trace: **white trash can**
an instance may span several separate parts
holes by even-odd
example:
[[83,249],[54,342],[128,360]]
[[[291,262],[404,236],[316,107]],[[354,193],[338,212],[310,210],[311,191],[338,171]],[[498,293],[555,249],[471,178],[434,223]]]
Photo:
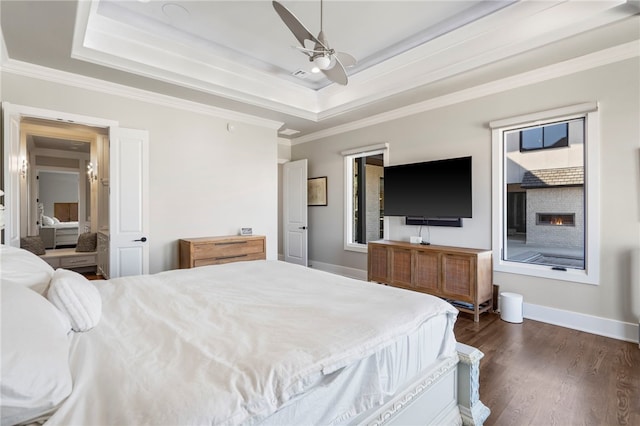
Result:
[[503,292],[499,294],[501,295],[500,302],[501,319],[508,322],[515,323],[523,323],[523,296],[519,294],[508,292]]

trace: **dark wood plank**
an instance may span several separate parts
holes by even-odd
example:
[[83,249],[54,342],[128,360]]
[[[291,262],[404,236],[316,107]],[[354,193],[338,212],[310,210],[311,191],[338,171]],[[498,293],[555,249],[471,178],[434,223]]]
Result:
[[522,324],[513,324],[501,320],[498,314],[482,314],[479,323],[474,323],[472,315],[460,313],[455,328],[457,341],[479,348],[485,355],[481,362],[480,389],[481,401],[491,409],[491,414],[485,424],[490,425],[640,425],[640,349],[634,344],[526,319]]

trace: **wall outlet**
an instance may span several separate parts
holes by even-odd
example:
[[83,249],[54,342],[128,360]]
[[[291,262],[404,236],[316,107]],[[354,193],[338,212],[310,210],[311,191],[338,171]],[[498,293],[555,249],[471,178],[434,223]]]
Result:
[[423,243],[422,242],[422,237],[418,236],[410,236],[410,243],[417,244]]

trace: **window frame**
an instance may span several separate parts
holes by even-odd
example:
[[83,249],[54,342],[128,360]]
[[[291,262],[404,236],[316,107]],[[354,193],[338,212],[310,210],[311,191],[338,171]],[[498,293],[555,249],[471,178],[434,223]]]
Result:
[[[365,253],[368,251],[368,245],[354,242],[352,237],[354,228],[353,219],[354,212],[352,204],[353,194],[353,159],[358,158],[382,154],[384,167],[388,166],[389,162],[388,153],[388,143],[381,143],[343,151],[341,153],[344,158],[344,192],[345,196],[344,200],[344,234],[343,238],[344,246],[344,250]],[[383,230],[384,238],[388,237],[388,220],[384,216],[383,223]]]
[[[492,133],[492,190],[493,224],[492,228],[494,258],[494,271],[596,285],[600,283],[600,181],[599,176],[600,120],[597,102],[592,102],[508,118],[489,123]],[[584,183],[585,215],[585,270],[569,269],[565,271],[554,270],[549,266],[523,263],[504,260],[503,255],[507,232],[505,205],[506,201],[505,178],[505,170],[507,163],[504,145],[504,133],[523,127],[550,124],[554,122],[574,119],[583,118],[585,122],[584,145]]]

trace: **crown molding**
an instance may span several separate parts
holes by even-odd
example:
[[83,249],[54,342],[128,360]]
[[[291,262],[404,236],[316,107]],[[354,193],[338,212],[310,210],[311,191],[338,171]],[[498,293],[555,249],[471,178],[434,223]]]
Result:
[[640,56],[640,39],[596,52],[498,80],[444,95],[345,124],[305,135],[291,140],[292,145],[297,145],[386,122],[424,112],[491,95],[580,72]]
[[0,68],[3,72],[37,79],[78,88],[99,92],[144,102],[206,115],[237,122],[264,127],[277,130],[285,123],[279,121],[266,119],[247,114],[240,113],[212,106],[152,92],[77,74],[10,59],[8,59],[2,63]]

